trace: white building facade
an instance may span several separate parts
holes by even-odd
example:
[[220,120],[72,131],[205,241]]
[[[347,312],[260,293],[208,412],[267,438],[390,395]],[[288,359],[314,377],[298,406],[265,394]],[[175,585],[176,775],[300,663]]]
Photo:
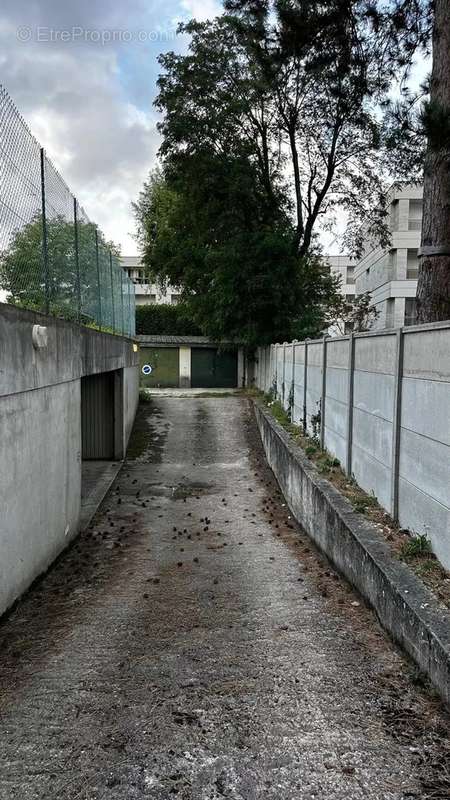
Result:
[[370,291],[373,304],[379,313],[372,327],[382,329],[414,324],[416,315],[416,296],[418,272],[418,251],[421,241],[422,205],[423,190],[421,186],[408,184],[399,188],[393,187],[389,193],[389,226],[391,234],[391,244],[388,250],[368,240],[363,253],[354,270],[355,286],[355,294],[360,295]]
[[[326,261],[329,265],[331,274],[338,275],[341,279],[340,288],[342,294],[348,302],[353,302],[355,295],[355,279],[354,274],[356,262],[349,255],[337,255],[333,256],[326,256]],[[328,329],[329,336],[338,336],[349,332],[346,328],[345,322],[337,322]]]
[[162,292],[160,288],[155,284],[149,283],[145,275],[145,271],[143,267],[139,256],[126,256],[121,258],[121,263],[124,270],[135,285],[135,289],[136,305],[161,304],[176,304],[179,300],[179,291],[169,286],[165,292]]

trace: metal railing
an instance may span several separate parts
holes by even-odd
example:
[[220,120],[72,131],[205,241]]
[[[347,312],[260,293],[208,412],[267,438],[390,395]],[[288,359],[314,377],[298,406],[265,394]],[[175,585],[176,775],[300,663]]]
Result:
[[4,87],[0,86],[0,298],[18,306],[35,310],[104,330],[131,336],[135,335],[135,286],[121,267],[118,253],[94,223],[92,223],[27,126]]

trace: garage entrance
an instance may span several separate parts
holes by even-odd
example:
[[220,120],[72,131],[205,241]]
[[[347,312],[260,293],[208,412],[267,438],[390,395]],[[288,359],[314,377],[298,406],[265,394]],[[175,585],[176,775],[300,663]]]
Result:
[[114,404],[115,394],[115,372],[108,372],[89,376],[81,378],[81,422],[82,444],[82,460],[113,460],[115,455]]
[[140,385],[145,388],[175,388],[179,386],[179,347],[141,347],[140,352]]
[[219,352],[217,348],[197,348],[193,347],[191,350],[191,384],[192,388],[236,388],[238,381],[238,374],[237,351],[223,351]]

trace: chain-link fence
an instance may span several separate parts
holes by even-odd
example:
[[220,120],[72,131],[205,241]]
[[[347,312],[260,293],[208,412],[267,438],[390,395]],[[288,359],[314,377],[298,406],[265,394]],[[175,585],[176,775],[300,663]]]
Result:
[[89,219],[26,125],[5,89],[0,84],[0,298],[10,303],[106,330],[131,336],[135,335],[135,298],[134,285],[122,268],[117,253],[109,246],[100,230]]

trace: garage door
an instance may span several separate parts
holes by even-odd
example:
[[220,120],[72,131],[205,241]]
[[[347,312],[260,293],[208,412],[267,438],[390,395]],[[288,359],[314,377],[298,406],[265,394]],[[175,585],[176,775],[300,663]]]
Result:
[[177,347],[173,348],[150,348],[142,347],[140,350],[140,357],[141,375],[140,382],[142,387],[151,388],[151,387],[162,388],[174,388],[179,386],[179,350]]
[[224,351],[220,352],[215,348],[191,348],[191,386],[194,388],[237,388],[237,351]]
[[82,439],[82,458],[86,460],[93,459],[105,460],[114,459],[114,371],[81,378],[81,417]]

